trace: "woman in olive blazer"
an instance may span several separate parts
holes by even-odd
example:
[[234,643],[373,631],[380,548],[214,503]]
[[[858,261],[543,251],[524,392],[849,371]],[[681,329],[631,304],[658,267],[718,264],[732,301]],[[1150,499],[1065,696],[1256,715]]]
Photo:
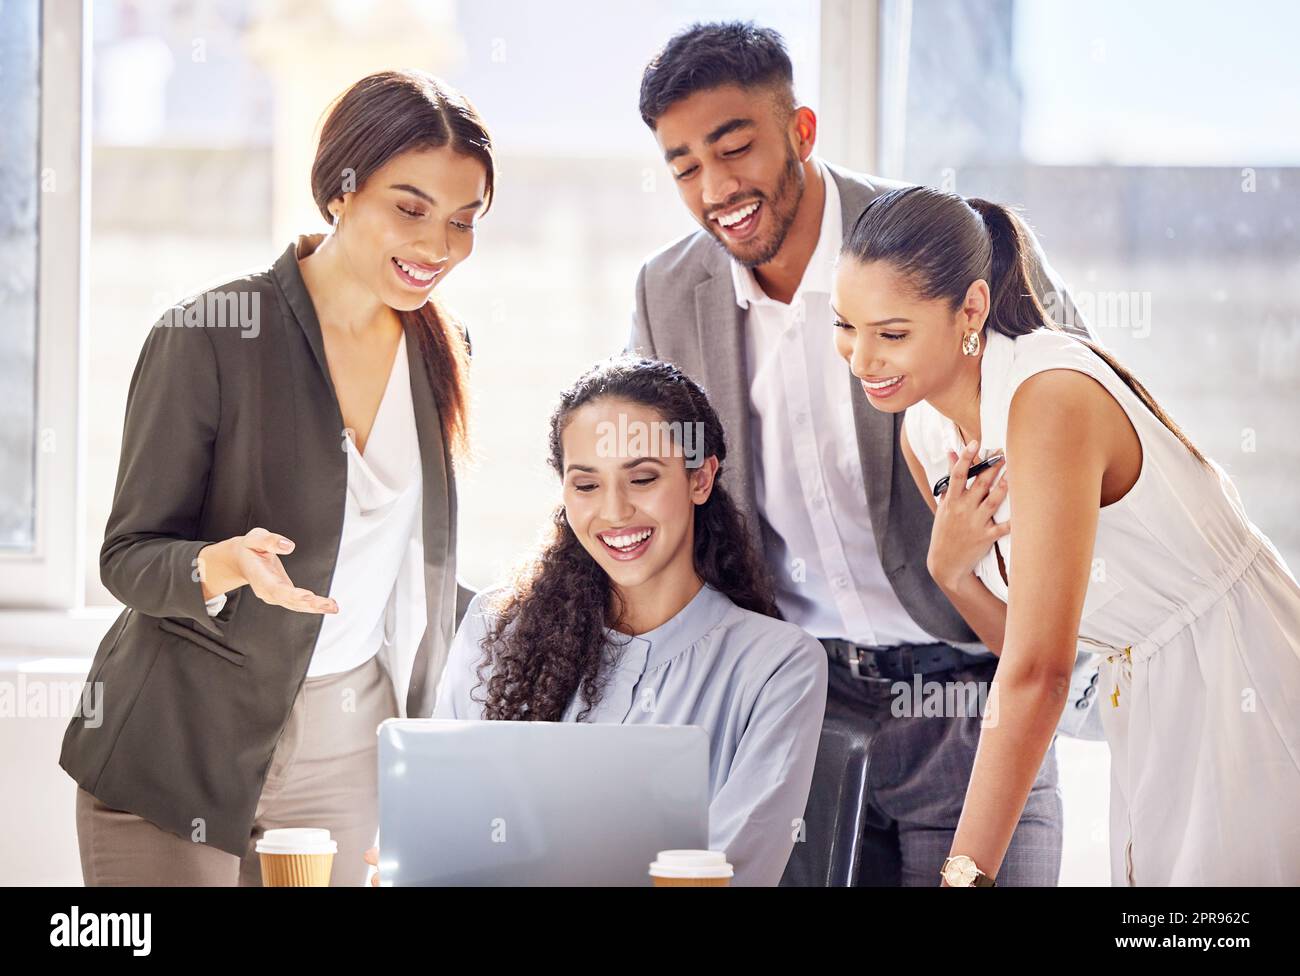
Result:
[[[340,96],[323,128],[312,174],[312,191],[323,217],[334,224],[326,280],[314,283],[299,262],[324,244],[324,235],[301,235],[269,268],[208,288],[165,313],[146,338],[129,390],[119,472],[100,560],[103,583],[126,607],[97,649],[87,681],[103,692],[94,723],[76,715],[66,730],[59,764],[95,799],[183,838],[244,858],[269,764],[304,682],[330,598],[341,540],[349,466],[339,380],[350,368],[346,355],[331,368],[319,316],[360,342],[369,334],[358,325],[379,321],[404,339],[423,490],[416,525],[395,584],[385,643],[379,653],[401,716],[428,716],[455,626],[471,593],[458,590],[455,575],[456,503],[453,462],[464,443],[468,336],[429,300],[429,291],[472,249],[473,220],[490,205],[494,173],[491,138],[469,102],[430,75],[405,70],[371,75]],[[402,259],[438,270],[421,295]],[[207,600],[224,591],[227,601],[213,617]]]

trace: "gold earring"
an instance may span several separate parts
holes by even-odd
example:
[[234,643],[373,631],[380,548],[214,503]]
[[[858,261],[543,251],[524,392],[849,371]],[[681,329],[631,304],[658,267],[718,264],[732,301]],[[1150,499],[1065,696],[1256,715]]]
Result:
[[965,334],[962,343],[962,352],[967,356],[973,357],[978,355],[980,350],[980,337],[978,331],[972,331]]

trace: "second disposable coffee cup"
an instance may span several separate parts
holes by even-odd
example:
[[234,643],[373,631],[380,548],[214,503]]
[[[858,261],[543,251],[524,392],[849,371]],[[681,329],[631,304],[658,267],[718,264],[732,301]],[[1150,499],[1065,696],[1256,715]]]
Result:
[[649,871],[654,887],[675,887],[679,886],[698,887],[729,886],[733,873],[733,867],[727,861],[725,852],[701,850],[669,850],[657,852],[656,860],[650,864]]
[[329,886],[333,860],[337,850],[337,842],[331,839],[329,830],[321,828],[283,828],[266,831],[256,843],[255,850],[259,855],[264,887]]

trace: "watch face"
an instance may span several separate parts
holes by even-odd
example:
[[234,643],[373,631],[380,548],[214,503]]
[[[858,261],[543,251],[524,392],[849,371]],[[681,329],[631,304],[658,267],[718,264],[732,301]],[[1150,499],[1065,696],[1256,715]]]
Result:
[[950,859],[944,871],[945,879],[950,886],[957,887],[972,886],[978,872],[976,865],[970,857],[964,855],[960,855]]

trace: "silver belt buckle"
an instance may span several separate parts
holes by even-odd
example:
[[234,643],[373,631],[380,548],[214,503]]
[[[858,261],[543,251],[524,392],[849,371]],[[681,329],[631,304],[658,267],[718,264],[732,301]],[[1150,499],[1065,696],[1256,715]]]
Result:
[[[888,686],[893,684],[893,680],[880,676],[874,657],[869,657],[864,663],[863,654],[864,649],[855,644],[850,643],[849,666],[854,678],[865,682]],[[869,673],[863,673],[864,665]]]

